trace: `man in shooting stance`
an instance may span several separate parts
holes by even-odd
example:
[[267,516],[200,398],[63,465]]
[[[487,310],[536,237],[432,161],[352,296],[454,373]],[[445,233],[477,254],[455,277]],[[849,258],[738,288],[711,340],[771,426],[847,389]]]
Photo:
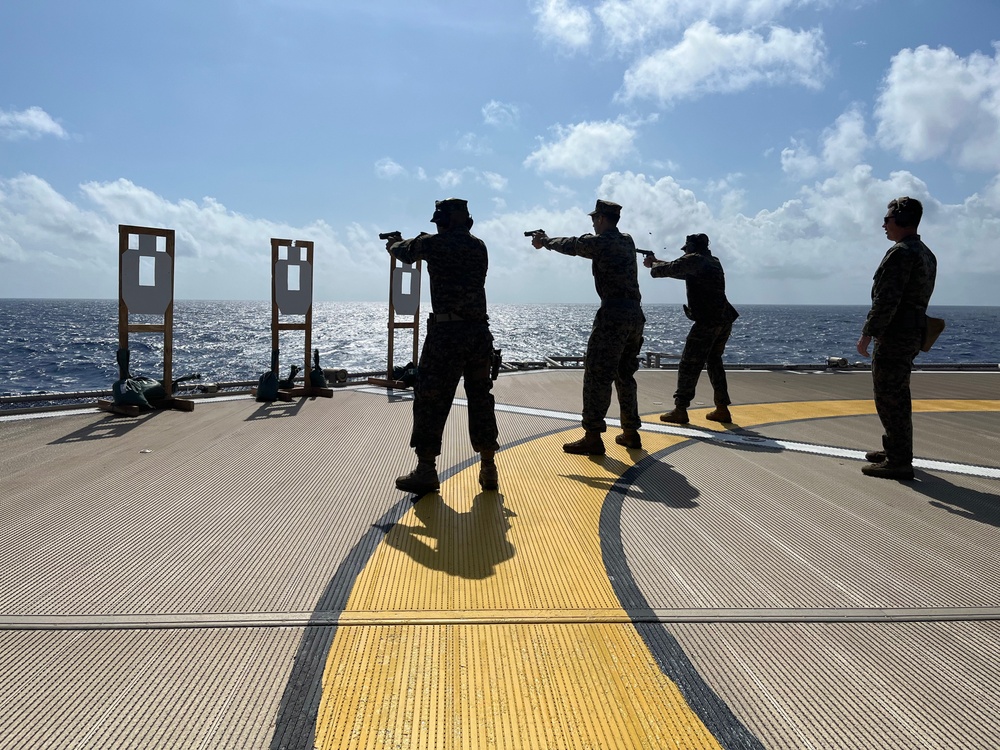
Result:
[[562,446],[566,453],[600,456],[606,452],[601,434],[607,430],[605,417],[611,402],[612,382],[618,395],[622,433],[615,438],[617,443],[631,449],[641,449],[640,425],[635,374],[638,366],[645,321],[641,306],[635,246],[631,237],[618,230],[621,206],[609,201],[597,200],[595,210],[590,213],[594,233],[575,237],[549,238],[543,230],[526,232],[535,248],[547,248],[566,255],[589,259],[601,305],[595,317],[585,356],[582,421],[585,434],[583,438]]
[[401,262],[408,263],[423,260],[428,271],[433,312],[428,316],[427,333],[420,353],[414,390],[413,425],[410,443],[417,455],[418,465],[413,471],[396,479],[397,489],[422,495],[438,490],[440,486],[435,459],[441,452],[443,433],[459,380],[463,378],[468,404],[468,420],[471,445],[481,458],[479,482],[484,490],[498,490],[498,473],[495,461],[498,439],[491,374],[494,353],[493,340],[488,321],[485,283],[488,267],[488,255],[485,243],[470,233],[473,223],[465,200],[452,198],[436,202],[431,222],[437,226],[437,234],[422,233],[415,238],[404,240],[398,234],[386,238],[386,249]]
[[731,422],[730,403],[727,380],[722,357],[731,333],[733,323],[739,314],[727,299],[725,289],[725,275],[720,260],[710,252],[708,235],[702,234],[687,235],[682,257],[670,262],[659,261],[654,255],[645,256],[643,263],[654,278],[671,277],[685,280],[687,300],[684,311],[693,324],[688,334],[679,364],[677,389],[674,394],[675,409],[660,416],[662,422],[685,424],[689,422],[687,408],[693,399],[701,371],[706,368],[713,388],[715,409],[706,415],[706,419],[726,423]]

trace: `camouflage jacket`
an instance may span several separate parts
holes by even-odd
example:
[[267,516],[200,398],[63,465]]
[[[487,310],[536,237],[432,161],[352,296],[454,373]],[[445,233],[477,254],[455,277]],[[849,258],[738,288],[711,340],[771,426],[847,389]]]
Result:
[[657,263],[651,269],[651,276],[657,278],[667,277],[681,279],[686,282],[687,304],[685,311],[690,319],[706,323],[718,323],[731,322],[739,316],[726,297],[725,276],[721,261],[709,251],[686,253],[674,261]]
[[639,302],[641,297],[638,281],[638,273],[635,246],[632,238],[615,227],[603,231],[600,235],[587,234],[577,237],[566,237],[550,238],[546,246],[562,254],[587,258],[592,261],[592,269],[596,290],[602,302],[628,300]]
[[488,321],[485,281],[488,268],[488,253],[485,243],[466,229],[455,228],[436,234],[423,233],[416,237],[393,244],[390,251],[400,262],[411,263],[421,259],[426,262],[430,288],[432,308],[436,314],[454,314],[465,320],[484,322]]
[[926,310],[935,285],[937,264],[935,256],[916,234],[902,240],[891,247],[886,253],[875,273],[872,291],[872,305],[863,328],[862,334],[878,339],[886,335],[923,328]]

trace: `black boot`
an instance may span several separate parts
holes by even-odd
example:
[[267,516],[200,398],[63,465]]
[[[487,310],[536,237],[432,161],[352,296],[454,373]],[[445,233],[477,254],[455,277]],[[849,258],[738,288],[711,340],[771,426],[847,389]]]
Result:
[[562,445],[564,452],[571,454],[584,455],[604,455],[606,451],[600,432],[588,430],[582,439]]
[[913,480],[915,475],[911,464],[895,464],[888,461],[883,462],[870,464],[863,466],[861,470],[864,475],[874,477],[899,480]]
[[408,474],[399,477],[394,481],[397,489],[421,496],[436,491],[441,487],[436,470],[436,459],[432,457],[418,457],[418,463],[416,468]]
[[660,421],[668,423],[683,424],[689,424],[689,418],[685,407],[676,406],[672,411],[660,415]]
[[717,404],[715,409],[705,415],[705,420],[714,421],[727,424],[732,423],[731,414],[728,405],[719,405]]
[[490,491],[498,489],[498,470],[495,461],[494,452],[483,451],[481,454],[481,461],[478,481],[482,489]]
[[630,449],[641,450],[642,446],[641,437],[638,431],[634,429],[623,428],[623,432],[614,439],[616,443]]

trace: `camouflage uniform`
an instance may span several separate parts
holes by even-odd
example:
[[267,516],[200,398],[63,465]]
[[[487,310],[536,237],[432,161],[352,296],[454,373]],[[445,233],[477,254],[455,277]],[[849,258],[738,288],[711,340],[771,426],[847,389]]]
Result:
[[887,251],[874,276],[872,303],[862,333],[875,339],[872,363],[873,388],[875,405],[884,430],[882,442],[889,463],[896,465],[912,464],[912,407],[910,389],[910,375],[913,361],[919,352],[926,327],[926,311],[936,280],[936,258],[916,233],[896,243]]
[[407,263],[424,260],[427,266],[433,312],[429,317],[427,333],[419,359],[417,380],[414,388],[413,427],[410,444],[419,456],[436,456],[441,453],[442,435],[460,378],[464,377],[468,406],[470,440],[475,452],[494,451],[498,448],[498,430],[495,417],[491,375],[493,339],[488,323],[485,282],[489,264],[486,244],[465,228],[454,227],[437,234],[426,234],[394,244],[391,251],[398,260]]
[[612,227],[598,235],[588,234],[577,237],[550,238],[545,246],[562,254],[591,259],[596,290],[602,302],[594,321],[586,352],[583,391],[582,427],[589,432],[606,432],[605,417],[611,402],[611,389],[614,382],[619,402],[622,429],[638,430],[641,425],[637,401],[637,386],[634,375],[637,371],[645,324],[638,281],[635,245],[631,237]]
[[677,389],[674,395],[675,406],[686,409],[693,400],[701,371],[706,367],[714,393],[714,402],[717,407],[728,407],[731,403],[722,357],[731,333],[733,321],[740,316],[727,299],[725,291],[725,276],[720,260],[709,251],[706,237],[703,245],[692,244],[690,236],[685,254],[674,261],[656,263],[651,269],[651,276],[657,278],[667,277],[685,280],[688,304],[684,307],[685,313],[694,323],[688,334],[679,364]]

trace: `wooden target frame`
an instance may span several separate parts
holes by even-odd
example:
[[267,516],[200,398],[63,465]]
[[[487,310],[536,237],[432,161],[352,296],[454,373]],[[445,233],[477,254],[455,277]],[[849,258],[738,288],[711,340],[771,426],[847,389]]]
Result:
[[[164,343],[163,375],[161,380],[168,396],[157,404],[157,408],[171,408],[183,411],[193,411],[195,405],[192,400],[173,397],[172,388],[172,357],[174,284],[175,233],[172,229],[119,225],[119,268],[118,345],[121,350],[129,350],[129,334],[162,334]],[[102,399],[98,401],[98,408],[106,411],[133,416],[144,412],[140,407]],[[162,315],[163,323],[143,324],[130,322],[130,314]],[[153,269],[153,284],[143,284],[143,258],[151,258]],[[131,236],[138,236],[138,248],[129,248]],[[159,250],[157,238],[163,238],[164,250]]]
[[[272,372],[280,378],[280,373],[274,368],[278,366],[276,353],[280,351],[280,333],[284,331],[304,331],[303,385],[278,389],[278,399],[285,401],[304,396],[333,397],[333,388],[313,386],[311,380],[312,330],[312,286],[314,262],[314,241],[271,238],[271,292],[272,310],[271,314]],[[281,314],[304,316],[304,323],[281,322]],[[292,268],[298,269],[299,279],[295,289],[291,289],[290,278]],[[283,248],[286,252],[286,258],[281,258]],[[255,396],[257,389],[252,389]]]
[[[390,253],[389,280],[388,335],[387,369],[385,378],[369,377],[368,383],[392,389],[408,389],[407,384],[394,378],[395,329],[412,329],[412,356],[410,361],[417,364],[419,349],[420,283],[422,272],[422,260],[417,260],[415,264],[406,264],[399,261]],[[409,293],[403,290],[403,282],[409,273],[411,282]],[[399,321],[397,315],[412,316],[412,321]],[[402,311],[397,312],[397,301]]]

